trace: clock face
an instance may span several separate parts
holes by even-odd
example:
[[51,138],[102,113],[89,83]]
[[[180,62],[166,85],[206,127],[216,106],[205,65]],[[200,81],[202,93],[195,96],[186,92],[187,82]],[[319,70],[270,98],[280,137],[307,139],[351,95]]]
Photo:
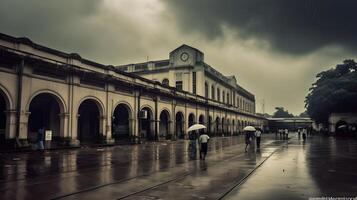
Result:
[[189,55],[185,52],[183,52],[180,57],[182,61],[187,61],[189,57]]

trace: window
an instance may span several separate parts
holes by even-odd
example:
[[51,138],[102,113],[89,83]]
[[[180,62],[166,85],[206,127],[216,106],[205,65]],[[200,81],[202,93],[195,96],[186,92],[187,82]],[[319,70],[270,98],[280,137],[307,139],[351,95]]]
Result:
[[148,69],[147,63],[143,63],[145,64],[139,64],[135,65],[135,71],[149,70]]
[[227,93],[227,104],[231,103],[230,102],[229,97],[229,93]]
[[181,90],[183,90],[183,84],[182,77],[182,73],[177,73],[175,74],[176,76],[176,86],[175,84],[176,88],[176,89]]
[[233,100],[232,98],[233,102],[233,106],[236,106],[236,96],[234,91],[233,93]]
[[192,72],[192,90],[193,94],[196,94],[196,72]]
[[221,89],[217,88],[217,101],[220,101],[220,90]]
[[222,91],[222,98],[224,104],[225,102],[225,93],[226,92]]
[[164,80],[163,78],[162,84],[168,86],[169,86],[169,81],[166,77]]
[[181,90],[183,90],[183,85],[182,81],[176,81],[176,89]]
[[211,99],[215,99],[215,89],[213,85],[211,87]]
[[205,97],[208,98],[209,90],[208,92],[209,88],[207,82],[205,82]]

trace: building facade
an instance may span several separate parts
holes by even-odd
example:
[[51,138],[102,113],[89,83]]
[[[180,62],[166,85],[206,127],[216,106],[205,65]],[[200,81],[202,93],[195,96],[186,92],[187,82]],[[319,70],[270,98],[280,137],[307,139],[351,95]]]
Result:
[[[166,61],[162,61],[163,73],[147,74],[141,74],[136,70],[141,67],[135,67],[133,72],[130,65],[117,67],[100,64],[83,58],[79,55],[74,53],[66,53],[37,44],[26,38],[17,38],[0,33],[0,135],[2,144],[15,144],[19,146],[26,146],[31,142],[35,141],[38,130],[43,127],[52,133],[51,143],[55,145],[77,145],[96,142],[111,143],[127,140],[135,141],[144,140],[173,139],[183,138],[187,137],[186,128],[195,123],[201,123],[207,125],[207,132],[212,135],[231,135],[240,131],[245,125],[254,125],[258,126],[266,120],[255,114],[254,96],[236,84],[235,77],[225,77],[203,62],[203,54],[198,50],[185,45],[171,52],[168,65]],[[160,65],[159,61],[141,66],[144,70],[152,65],[156,67]],[[174,66],[175,70],[166,70],[167,66]],[[191,64],[187,65],[188,60]]]
[[210,99],[210,100],[220,102],[242,112],[253,114],[255,113],[255,99],[254,95],[238,85],[235,76],[225,76],[206,63],[204,61],[204,54],[198,49],[186,45],[182,45],[169,54],[169,59],[156,61],[118,66],[119,69],[129,73],[133,73],[148,79],[159,82],[165,85],[203,97]]
[[267,118],[268,122],[268,128],[270,132],[276,132],[276,134],[279,129],[287,129],[291,132],[296,132],[298,129],[303,128],[307,128],[311,127],[315,128],[315,124],[313,122],[310,118],[300,117],[293,117],[291,118]]
[[350,135],[357,136],[357,114],[355,113],[331,113],[328,119],[329,125],[329,130],[330,134],[339,135]]

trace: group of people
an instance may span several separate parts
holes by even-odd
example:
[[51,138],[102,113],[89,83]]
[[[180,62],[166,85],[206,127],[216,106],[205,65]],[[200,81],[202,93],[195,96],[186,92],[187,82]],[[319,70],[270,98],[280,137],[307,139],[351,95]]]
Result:
[[256,146],[259,151],[260,147],[261,137],[262,131],[259,129],[255,130],[257,131],[246,131],[245,136],[245,144],[246,142],[245,151],[246,153],[249,145],[250,147],[252,140],[253,142],[253,137],[255,137],[256,142]]
[[[196,131],[193,131],[189,133],[190,147],[190,155],[191,159],[196,157],[196,152],[197,146],[196,148],[197,140],[198,140],[200,146],[199,149],[199,153],[200,159],[205,160],[207,153],[208,147],[208,143],[210,138],[206,133],[202,132],[198,135]],[[256,144],[257,149],[260,149],[261,136],[262,132],[259,128],[255,131],[246,131],[245,136],[245,144],[246,142],[245,151],[246,153],[249,145],[250,147],[252,140],[253,142],[253,138],[255,138]]]
[[210,138],[206,133],[202,132],[201,132],[199,136],[198,135],[196,131],[191,131],[189,135],[190,145],[191,150],[190,153],[191,158],[193,158],[196,156],[196,152],[197,146],[196,148],[197,139],[200,145],[200,159],[205,160],[207,153],[208,147],[208,143]]
[[299,128],[298,131],[298,137],[300,138],[302,134],[303,141],[304,140],[306,140],[307,134],[310,132],[305,128]]
[[289,132],[289,130],[287,129],[279,129],[278,128],[277,133],[279,133],[280,137],[287,138],[288,138]]

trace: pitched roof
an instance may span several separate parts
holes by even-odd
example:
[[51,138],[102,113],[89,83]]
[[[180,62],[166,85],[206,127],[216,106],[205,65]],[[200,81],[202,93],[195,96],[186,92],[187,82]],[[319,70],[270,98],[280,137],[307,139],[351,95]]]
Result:
[[177,50],[181,48],[186,47],[193,49],[196,51],[197,51],[203,54],[203,52],[196,48],[185,44],[182,44],[182,45],[171,51],[170,54]]

